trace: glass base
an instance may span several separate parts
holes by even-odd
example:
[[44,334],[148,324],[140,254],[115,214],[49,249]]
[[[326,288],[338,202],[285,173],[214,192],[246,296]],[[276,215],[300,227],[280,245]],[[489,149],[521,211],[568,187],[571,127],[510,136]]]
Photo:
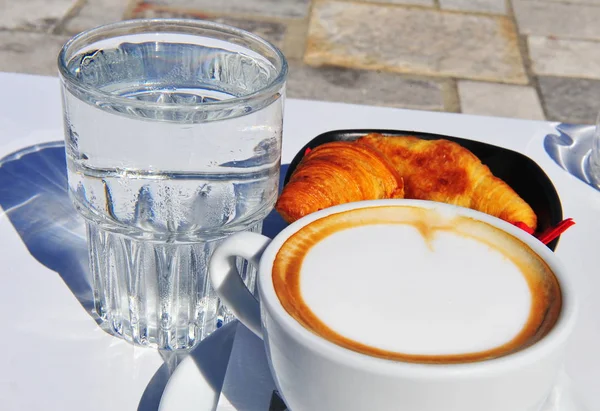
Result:
[[[94,309],[102,321],[102,328],[136,345],[152,347],[164,350],[183,350],[191,348],[224,324],[235,318],[220,302],[209,281],[208,265],[211,254],[222,240],[194,243],[164,243],[143,241],[121,234],[107,231],[93,223],[87,221],[87,234],[91,272],[93,281]],[[239,259],[238,268],[248,288],[255,291],[256,270],[244,260]],[[261,233],[262,221],[247,231]]]

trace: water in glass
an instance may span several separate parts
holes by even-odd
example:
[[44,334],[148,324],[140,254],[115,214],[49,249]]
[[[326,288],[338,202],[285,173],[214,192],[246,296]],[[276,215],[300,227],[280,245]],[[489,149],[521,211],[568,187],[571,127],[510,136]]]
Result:
[[[96,311],[111,331],[137,344],[154,346],[163,349],[187,349],[232,317],[220,305],[208,280],[207,264],[213,249],[228,234],[242,230],[260,231],[263,219],[271,210],[276,200],[279,176],[284,84],[270,93],[260,93],[283,70],[267,58],[245,46],[213,38],[182,33],[136,33],[106,39],[73,53],[65,64],[67,74],[63,76],[63,97],[66,147],[70,194],[77,210],[86,218],[91,271],[93,278]],[[246,280],[253,289],[254,271],[245,266]],[[72,86],[66,76],[78,83]]]

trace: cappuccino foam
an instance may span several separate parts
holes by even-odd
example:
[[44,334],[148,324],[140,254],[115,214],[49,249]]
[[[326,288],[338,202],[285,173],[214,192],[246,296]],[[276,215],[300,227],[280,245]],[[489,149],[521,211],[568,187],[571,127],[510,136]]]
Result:
[[309,330],[337,344],[370,355],[413,362],[467,362],[497,357],[526,347],[543,337],[555,322],[560,310],[560,290],[554,276],[546,264],[521,241],[494,227],[467,217],[445,216],[438,211],[404,206],[393,206],[353,210],[329,216],[305,226],[287,240],[278,253],[274,266],[274,286],[282,305],[297,320]]

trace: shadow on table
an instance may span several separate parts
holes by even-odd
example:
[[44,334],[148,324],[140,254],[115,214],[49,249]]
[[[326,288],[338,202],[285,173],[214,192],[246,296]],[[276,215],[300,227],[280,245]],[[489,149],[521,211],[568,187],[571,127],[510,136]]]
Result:
[[[17,152],[0,159],[0,205],[30,253],[37,261],[59,275],[87,312],[99,323],[99,317],[93,313],[93,298],[88,263],[88,255],[84,220],[76,212],[68,195],[65,151],[63,142],[50,142],[25,148]],[[164,354],[165,363],[154,375],[143,395],[138,410],[157,410],[166,383],[172,371],[180,360],[177,356]],[[196,361],[206,378],[220,391],[226,367],[221,368],[216,366],[222,359],[200,357]],[[263,226],[263,233],[272,238],[287,225],[274,210],[265,220]],[[281,165],[280,189],[282,184],[288,165]],[[220,353],[229,353],[231,349],[225,346]],[[207,339],[206,344],[208,349],[213,339]],[[193,352],[202,353],[204,348]]]
[[0,205],[32,256],[46,267],[58,273],[88,313],[98,321],[98,317],[93,314],[93,298],[91,288],[91,281],[88,268],[88,255],[84,222],[77,214],[71,203],[67,190],[67,178],[64,146],[63,142],[50,142],[26,148],[0,159]]
[[556,128],[556,133],[546,135],[544,141],[544,148],[548,155],[563,169],[582,181],[594,188],[598,189],[590,172],[589,161],[590,154],[593,147],[595,126],[585,125],[559,124]]
[[[238,321],[233,321],[221,327],[218,333],[214,333],[201,342],[190,354],[162,353],[164,363],[155,374],[146,388],[139,403],[138,411],[153,411],[158,409],[168,381],[178,364],[188,355],[193,359],[193,364],[187,364],[197,368],[190,377],[186,382],[193,384],[195,378],[201,378],[210,385],[211,392],[207,393],[203,386],[199,388],[194,398],[199,397],[199,401],[204,404],[211,400],[213,410],[217,406],[218,398],[222,388],[238,325]],[[197,404],[198,411],[209,411],[201,407]],[[183,387],[183,393],[190,392]],[[178,387],[173,394],[178,395]]]

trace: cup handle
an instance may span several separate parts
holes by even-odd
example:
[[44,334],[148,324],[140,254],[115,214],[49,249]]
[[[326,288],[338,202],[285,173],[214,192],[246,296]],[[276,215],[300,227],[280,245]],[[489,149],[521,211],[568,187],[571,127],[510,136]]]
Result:
[[271,242],[270,238],[259,234],[248,232],[240,232],[231,236],[215,249],[209,263],[209,271],[211,283],[217,294],[225,304],[243,324],[259,337],[262,338],[260,310],[259,303],[245,285],[239,274],[236,263],[236,257],[241,257],[247,260],[257,268],[260,259],[267,245]]

